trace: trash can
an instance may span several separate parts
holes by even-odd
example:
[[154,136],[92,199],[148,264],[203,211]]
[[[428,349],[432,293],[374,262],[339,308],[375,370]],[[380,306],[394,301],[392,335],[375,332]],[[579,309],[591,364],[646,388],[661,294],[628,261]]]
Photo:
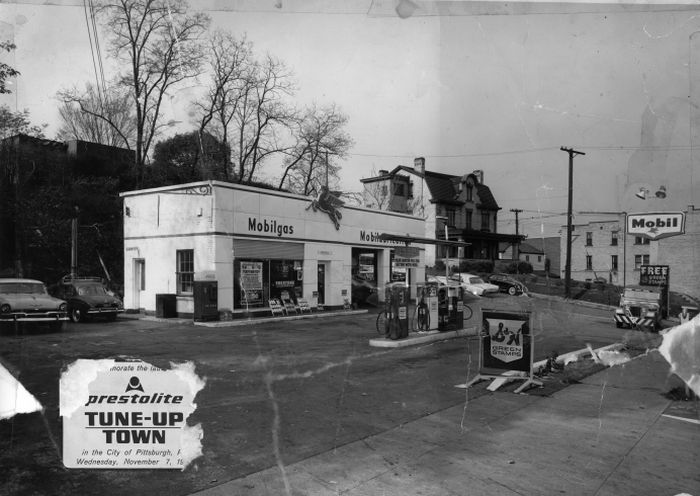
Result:
[[218,305],[218,282],[209,280],[203,281],[199,281],[195,280],[193,288],[194,310],[193,321],[212,321],[219,320]]
[[175,294],[156,294],[156,317],[161,318],[172,318],[177,317],[177,302]]

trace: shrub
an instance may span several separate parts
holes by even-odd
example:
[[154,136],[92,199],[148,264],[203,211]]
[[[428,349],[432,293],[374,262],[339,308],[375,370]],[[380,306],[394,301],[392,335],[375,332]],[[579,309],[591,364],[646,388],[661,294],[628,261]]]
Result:
[[494,269],[494,262],[490,260],[468,260],[460,262],[459,267],[459,272],[474,273],[492,273]]

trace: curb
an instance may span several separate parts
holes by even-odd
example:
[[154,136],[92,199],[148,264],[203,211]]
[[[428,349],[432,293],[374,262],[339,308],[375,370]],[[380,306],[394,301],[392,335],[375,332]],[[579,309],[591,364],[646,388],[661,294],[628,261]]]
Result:
[[369,345],[374,347],[387,348],[400,348],[422,344],[452,339],[473,336],[478,336],[478,326],[473,326],[465,329],[444,332],[436,331],[430,331],[423,334],[419,334],[413,333],[415,337],[411,337],[395,340],[384,338],[375,338],[369,340]]
[[261,318],[237,319],[225,321],[193,322],[195,326],[210,327],[226,327],[250,325],[293,320],[312,319],[323,318],[333,316],[340,316],[364,314],[369,313],[366,308],[361,310],[348,310],[332,311],[321,313],[311,313],[277,317],[265,317]]

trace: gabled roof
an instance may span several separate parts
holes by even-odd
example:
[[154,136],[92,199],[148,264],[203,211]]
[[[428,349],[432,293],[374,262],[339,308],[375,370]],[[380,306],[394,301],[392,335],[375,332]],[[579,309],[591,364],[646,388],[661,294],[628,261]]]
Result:
[[[463,176],[440,173],[426,170],[423,174],[416,172],[414,168],[400,165],[389,172],[370,178],[361,179],[362,183],[372,182],[382,180],[386,180],[397,175],[398,173],[403,172],[424,178],[430,192],[431,200],[434,203],[445,203],[459,205],[463,205],[465,202],[459,199],[459,184],[462,180]],[[473,177],[478,199],[478,205],[481,209],[488,210],[500,210],[500,209],[489,187],[479,182],[476,176],[469,174]]]
[[519,247],[519,253],[538,254],[543,255],[544,253],[545,252],[541,249],[537,248],[530,244],[526,243],[521,243]]

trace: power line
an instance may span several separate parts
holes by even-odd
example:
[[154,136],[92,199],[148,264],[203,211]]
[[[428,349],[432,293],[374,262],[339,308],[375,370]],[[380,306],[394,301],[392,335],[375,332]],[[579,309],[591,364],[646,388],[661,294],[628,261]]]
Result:
[[[506,151],[500,152],[490,152],[467,154],[441,155],[431,155],[421,154],[421,156],[432,158],[465,158],[472,157],[493,156],[508,155],[543,151],[556,149],[553,147],[544,147],[542,148],[538,148]],[[416,157],[413,155],[388,155],[364,153],[349,153],[346,155],[366,157],[387,158],[403,158],[412,159]]]

